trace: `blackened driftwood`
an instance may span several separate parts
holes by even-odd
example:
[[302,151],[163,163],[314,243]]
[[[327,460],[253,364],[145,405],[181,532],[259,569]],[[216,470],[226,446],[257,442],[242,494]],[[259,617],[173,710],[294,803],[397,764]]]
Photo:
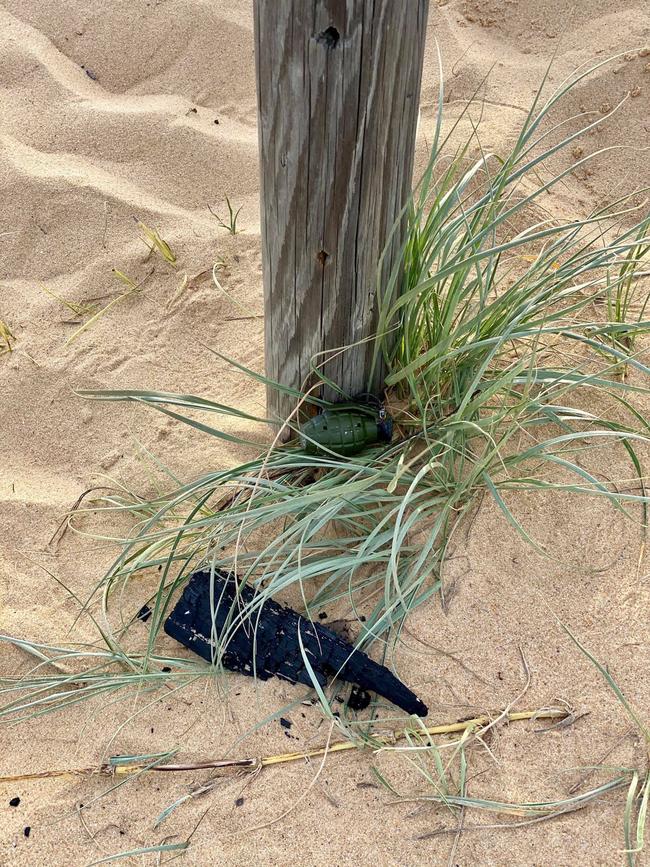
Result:
[[243,624],[239,622],[237,611],[255,601],[257,594],[250,586],[238,587],[239,583],[233,575],[216,570],[211,590],[211,572],[197,572],[192,575],[181,597],[165,623],[165,632],[208,661],[212,662],[217,652],[211,636],[221,637],[226,627],[235,624],[220,660],[225,668],[265,680],[275,675],[295,683],[313,686],[312,676],[305,665],[305,655],[320,686],[325,686],[329,678],[335,675],[364,689],[374,691],[408,713],[424,717],[429,712],[423,702],[385,667],[378,664],[330,630],[303,617],[293,610],[268,599]]

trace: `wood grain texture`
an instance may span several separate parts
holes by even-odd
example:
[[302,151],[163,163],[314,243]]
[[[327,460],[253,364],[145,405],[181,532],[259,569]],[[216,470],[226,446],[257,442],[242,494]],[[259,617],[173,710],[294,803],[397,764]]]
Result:
[[[310,359],[321,352],[356,343],[375,334],[377,322],[376,286],[379,260],[392,228],[410,194],[428,0],[255,0],[255,27],[261,167],[262,231],[265,301],[265,347],[267,376],[297,389],[306,384]],[[369,383],[373,347],[368,341],[330,359],[322,372],[348,395],[381,390],[384,372],[378,369]],[[269,413],[285,419],[296,402],[269,389]],[[382,280],[391,272],[402,238],[402,227],[394,234],[382,267]],[[323,395],[330,400],[335,395],[327,388]]]

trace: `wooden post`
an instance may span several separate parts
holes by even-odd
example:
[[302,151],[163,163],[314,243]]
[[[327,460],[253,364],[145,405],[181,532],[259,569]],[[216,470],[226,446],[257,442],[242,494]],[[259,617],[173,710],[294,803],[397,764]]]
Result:
[[[255,34],[257,69],[262,210],[261,222],[265,300],[265,348],[267,376],[297,389],[307,380],[310,358],[320,352],[355,343],[375,334],[377,322],[376,288],[378,263],[392,228],[411,191],[413,159],[428,6],[428,0],[255,0]],[[367,390],[373,347],[367,342],[340,354],[323,368],[324,374],[350,396]],[[286,418],[296,402],[269,389],[268,402],[271,416]],[[397,231],[385,258],[382,275],[385,280],[393,267],[403,236]],[[382,388],[383,371],[377,370],[370,389],[377,392]],[[323,391],[326,398],[334,398],[331,390]]]

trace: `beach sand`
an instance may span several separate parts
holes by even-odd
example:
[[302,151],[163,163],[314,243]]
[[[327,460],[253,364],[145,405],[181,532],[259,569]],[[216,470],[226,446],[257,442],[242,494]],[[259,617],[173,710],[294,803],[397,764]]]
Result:
[[[0,317],[14,333],[13,351],[0,356],[0,632],[49,643],[91,637],[89,623],[73,624],[79,607],[57,580],[85,599],[116,553],[115,546],[69,532],[52,540],[63,517],[83,492],[117,479],[141,492],[152,492],[142,451],[147,448],[184,480],[250,454],[207,438],[140,406],[85,402],[74,393],[77,388],[149,388],[208,396],[259,414],[264,392],[207,350],[212,347],[259,371],[263,369],[261,257],[252,12],[250,0],[67,0],[1,0],[0,16]],[[531,686],[516,707],[542,707],[563,698],[582,715],[572,726],[541,735],[539,723],[519,723],[494,730],[487,750],[473,750],[469,784],[472,795],[512,802],[565,798],[589,765],[647,767],[647,753],[622,707],[556,621],[554,611],[608,667],[644,719],[650,720],[648,617],[650,582],[638,525],[594,501],[527,496],[513,498],[512,507],[538,541],[556,550],[556,560],[546,559],[525,544],[487,501],[456,546],[446,579],[454,590],[445,613],[437,600],[416,612],[408,628],[429,646],[399,653],[399,673],[429,703],[431,724],[504,708],[524,690],[528,664]],[[124,851],[191,840],[183,863],[243,865],[622,865],[624,789],[612,792],[578,813],[516,830],[468,830],[456,840],[450,813],[427,804],[401,803],[377,781],[377,767],[401,794],[427,791],[401,755],[348,754],[317,760],[270,768],[256,778],[227,776],[202,795],[187,799],[157,828],[154,820],[166,807],[211,778],[210,772],[144,775],[110,791],[116,781],[72,776],[0,785],[0,865],[77,867]],[[582,63],[626,52],[579,84],[562,110],[604,112],[629,95],[613,121],[579,143],[583,154],[616,144],[629,145],[573,172],[547,206],[571,218],[650,182],[646,147],[650,141],[650,20],[646,0],[586,0],[568,9],[563,0],[441,0],[431,6],[416,163],[423,166],[435,116],[437,83],[435,39],[443,52],[449,119],[457,115],[484,80],[482,147],[500,153],[514,135],[552,57],[551,81],[556,83]],[[183,762],[225,756],[260,756],[324,744],[330,728],[313,708],[294,708],[289,731],[275,721],[252,733],[255,723],[297,697],[290,685],[232,677],[228,706],[210,689],[102,699],[2,730],[0,774],[92,766],[114,754],[150,754],[175,748]],[[140,286],[66,346],[82,319],[45,290],[73,303],[104,305],[125,288],[111,269],[119,270]],[[178,255],[177,268],[147,254],[133,217],[158,230]],[[226,196],[239,208],[240,235],[220,229],[207,204],[223,216]],[[31,661],[22,651],[1,649],[1,674],[25,672]],[[146,854],[120,863],[165,864],[176,851]],[[503,819],[466,813],[466,826]],[[223,294],[213,285],[210,271],[218,260]]]

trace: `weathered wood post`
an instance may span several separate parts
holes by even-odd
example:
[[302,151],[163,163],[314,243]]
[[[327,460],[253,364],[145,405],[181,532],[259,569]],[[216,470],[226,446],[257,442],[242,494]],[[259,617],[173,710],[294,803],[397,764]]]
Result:
[[[262,208],[261,221],[265,300],[265,348],[267,376],[298,389],[309,373],[309,359],[319,352],[356,343],[374,334],[377,323],[376,287],[378,263],[392,228],[410,193],[428,4],[428,0],[255,0],[255,22]],[[351,396],[367,390],[373,348],[367,341],[339,355],[324,368],[325,375]],[[269,413],[285,419],[296,403],[271,389],[268,396]],[[402,238],[398,230],[383,263],[383,278],[391,272]],[[379,391],[383,371],[377,371],[372,388]]]

